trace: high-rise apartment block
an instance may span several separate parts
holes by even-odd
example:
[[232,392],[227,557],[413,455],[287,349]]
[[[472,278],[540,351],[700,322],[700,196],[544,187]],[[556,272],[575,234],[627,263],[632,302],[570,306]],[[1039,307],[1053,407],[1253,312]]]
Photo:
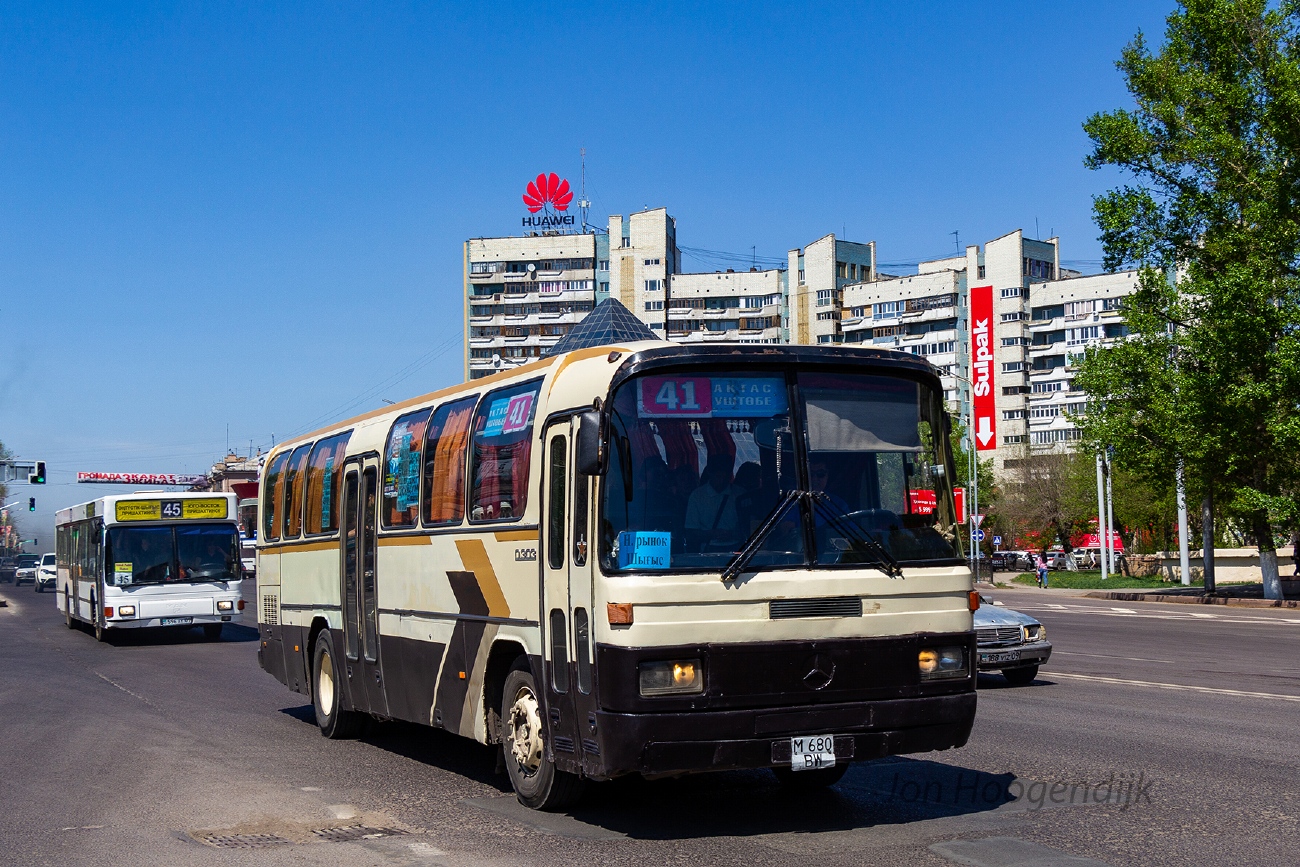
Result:
[[[1061,266],[1059,239],[1034,240],[1018,230],[952,256],[918,263],[915,275],[896,276],[879,273],[875,243],[849,242],[830,234],[788,253],[788,268],[683,273],[675,220],[662,208],[609,217],[608,231],[561,234],[545,231],[518,237],[480,238],[465,242],[466,377],[475,379],[540,357],[605,297],[615,298],[666,340],[681,342],[727,342],[872,345],[925,356],[939,370],[952,411],[974,426],[976,413],[975,386],[988,390],[978,433],[985,457],[992,456],[1000,468],[1032,449],[1058,448],[1079,437],[1071,417],[1086,412],[1084,397],[1072,382],[1077,360],[1088,346],[1102,346],[1126,336],[1121,300],[1137,288],[1135,271],[1087,276]],[[972,325],[982,337],[987,358],[972,351]],[[973,299],[989,306],[972,321]]]

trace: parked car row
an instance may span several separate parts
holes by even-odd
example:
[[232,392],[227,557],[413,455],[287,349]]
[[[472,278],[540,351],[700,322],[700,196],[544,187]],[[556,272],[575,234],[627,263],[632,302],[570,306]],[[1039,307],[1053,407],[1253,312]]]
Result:
[[56,583],[57,575],[56,556],[53,552],[41,555],[31,554],[21,554],[15,557],[0,558],[0,581],[13,581],[16,586],[26,583],[32,583],[36,592],[42,592]]

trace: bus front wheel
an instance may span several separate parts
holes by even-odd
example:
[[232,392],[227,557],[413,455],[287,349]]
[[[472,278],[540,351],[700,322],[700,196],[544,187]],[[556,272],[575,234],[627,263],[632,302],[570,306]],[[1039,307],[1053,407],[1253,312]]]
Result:
[[575,803],[582,794],[584,781],[577,775],[559,770],[545,758],[543,716],[535,684],[526,660],[521,658],[507,676],[504,684],[501,717],[501,738],[505,765],[518,800],[529,808],[546,811],[557,811]]
[[341,681],[339,674],[339,663],[333,649],[329,631],[322,631],[317,639],[313,656],[313,669],[312,694],[316,720],[323,736],[332,739],[344,739],[353,737],[359,732],[363,720],[359,714],[342,708]]

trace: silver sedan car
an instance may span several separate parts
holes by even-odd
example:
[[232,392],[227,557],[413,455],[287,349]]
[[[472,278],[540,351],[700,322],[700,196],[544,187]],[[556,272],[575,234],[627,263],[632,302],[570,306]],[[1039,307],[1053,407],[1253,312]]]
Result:
[[978,671],[1000,671],[1012,685],[1027,685],[1033,682],[1041,666],[1051,657],[1052,645],[1046,638],[1046,629],[1036,619],[1017,611],[994,604],[989,598],[980,595],[981,604],[974,614],[974,626],[977,638]]

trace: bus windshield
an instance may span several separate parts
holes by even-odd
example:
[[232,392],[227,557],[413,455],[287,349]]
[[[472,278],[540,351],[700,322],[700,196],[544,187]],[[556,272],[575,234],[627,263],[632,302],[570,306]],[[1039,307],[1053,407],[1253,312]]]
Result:
[[178,526],[114,527],[109,529],[106,557],[106,582],[111,586],[121,587],[148,584],[214,582],[232,581],[241,579],[239,540],[235,525],[228,523],[215,524],[195,524]]
[[871,566],[893,569],[900,563],[923,564],[959,563],[962,556],[951,495],[952,486],[940,396],[915,380],[877,374],[804,371],[793,373],[718,372],[643,376],[621,384],[611,403],[609,466],[605,477],[600,559],[605,571],[720,571],[749,544],[744,568]]

